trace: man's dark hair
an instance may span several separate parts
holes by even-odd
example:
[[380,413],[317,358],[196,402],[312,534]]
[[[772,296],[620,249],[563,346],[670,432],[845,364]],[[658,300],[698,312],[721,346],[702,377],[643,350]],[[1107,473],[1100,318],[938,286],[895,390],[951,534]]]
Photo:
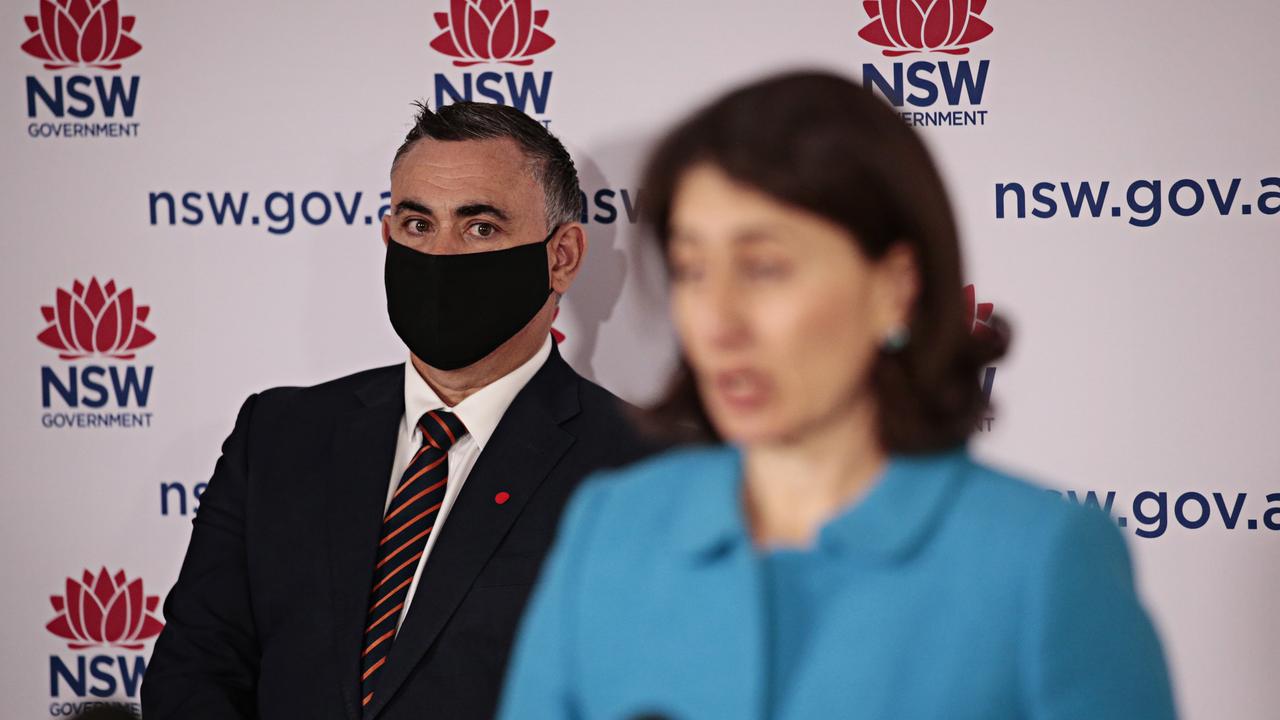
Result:
[[528,158],[532,177],[543,189],[548,229],[579,220],[582,212],[582,198],[576,168],[571,157],[560,141],[541,124],[515,108],[498,104],[462,101],[446,105],[433,113],[424,102],[414,103],[419,109],[413,126],[395,155],[392,165],[393,170],[403,155],[420,139],[427,138],[442,141],[456,141],[510,138],[518,144]]
[[[690,168],[706,163],[778,200],[821,216],[846,229],[864,256],[876,261],[901,242],[914,251],[920,287],[909,323],[910,341],[904,349],[880,354],[872,369],[871,385],[878,401],[881,445],[891,453],[915,453],[947,449],[965,441],[988,408],[979,383],[979,371],[1004,354],[1009,341],[1008,328],[1000,318],[993,318],[994,332],[974,336],[966,323],[958,231],[942,179],[922,141],[900,117],[869,90],[828,73],[796,73],[770,78],[733,91],[699,111],[668,134],[652,154],[642,186],[647,193],[642,215],[665,253],[669,239],[671,207],[680,182]],[[719,439],[700,400],[689,365],[682,360],[668,393],[648,417],[654,426],[682,430],[695,439]]]

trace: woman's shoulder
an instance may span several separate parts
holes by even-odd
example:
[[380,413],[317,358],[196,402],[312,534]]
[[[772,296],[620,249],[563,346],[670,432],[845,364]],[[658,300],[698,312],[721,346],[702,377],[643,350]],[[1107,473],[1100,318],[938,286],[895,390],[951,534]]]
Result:
[[702,495],[714,486],[721,489],[728,484],[736,484],[740,468],[739,453],[732,447],[723,445],[699,445],[672,449],[629,465],[596,473],[585,480],[582,492],[608,497],[636,508],[665,505],[670,502],[689,502],[691,495]]
[[627,466],[595,473],[587,478],[575,494],[573,505],[580,508],[574,515],[591,518],[590,522],[604,533],[626,535],[636,532],[660,532],[676,525],[688,525],[692,518],[735,512],[740,464],[738,452],[730,446],[701,445],[670,450]]
[[1066,505],[1059,494],[1042,482],[1020,473],[1015,473],[965,454],[961,463],[964,478],[962,498],[968,502],[980,503],[994,512],[1026,512],[1051,515],[1060,514]]
[[999,538],[1006,553],[1044,557],[1061,551],[1064,544],[1087,542],[1096,548],[1127,558],[1123,537],[1108,513],[1100,508],[1077,504],[1043,483],[967,457],[963,465],[963,480],[953,502],[950,530],[980,538]]

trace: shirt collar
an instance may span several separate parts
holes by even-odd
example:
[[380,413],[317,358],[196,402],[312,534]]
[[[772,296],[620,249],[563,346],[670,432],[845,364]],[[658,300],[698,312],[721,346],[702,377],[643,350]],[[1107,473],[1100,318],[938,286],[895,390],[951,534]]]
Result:
[[542,346],[532,357],[509,373],[473,393],[451,408],[446,405],[417,371],[411,360],[405,363],[404,397],[405,401],[405,414],[402,420],[402,431],[413,432],[418,421],[424,413],[432,410],[445,409],[457,415],[479,447],[483,450],[509,406],[524,387],[545,363],[550,355],[553,342],[549,334]]
[[[846,557],[861,557],[888,562],[904,559],[927,539],[962,477],[961,468],[970,461],[964,447],[950,451],[919,455],[891,455],[882,473],[868,492],[860,499],[823,525],[815,542],[815,549]],[[688,474],[698,480],[692,484],[692,495],[675,527],[677,542],[695,557],[705,559],[717,557],[736,547],[750,547],[751,541],[744,513],[741,450],[728,445],[704,456],[706,460]]]

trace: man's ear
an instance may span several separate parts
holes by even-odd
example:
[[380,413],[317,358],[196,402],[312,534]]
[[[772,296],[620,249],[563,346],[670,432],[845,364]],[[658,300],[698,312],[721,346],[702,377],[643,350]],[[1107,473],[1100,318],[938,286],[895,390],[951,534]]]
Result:
[[391,213],[388,212],[381,217],[381,234],[383,243],[385,248],[390,240],[390,221]]
[[588,242],[585,230],[580,223],[571,223],[559,229],[549,243],[550,250],[548,258],[552,290],[561,295],[566,293],[581,268],[586,255]]

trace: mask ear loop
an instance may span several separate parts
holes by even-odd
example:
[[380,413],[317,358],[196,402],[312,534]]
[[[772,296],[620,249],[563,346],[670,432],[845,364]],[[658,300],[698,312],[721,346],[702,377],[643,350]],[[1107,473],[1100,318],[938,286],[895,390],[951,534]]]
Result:
[[[545,248],[554,237],[562,225],[563,224],[558,224],[553,227],[542,243]],[[550,279],[550,273],[548,270],[548,296],[555,294],[555,289],[551,286]],[[558,307],[559,300],[561,296],[557,295],[557,299],[556,302]]]

